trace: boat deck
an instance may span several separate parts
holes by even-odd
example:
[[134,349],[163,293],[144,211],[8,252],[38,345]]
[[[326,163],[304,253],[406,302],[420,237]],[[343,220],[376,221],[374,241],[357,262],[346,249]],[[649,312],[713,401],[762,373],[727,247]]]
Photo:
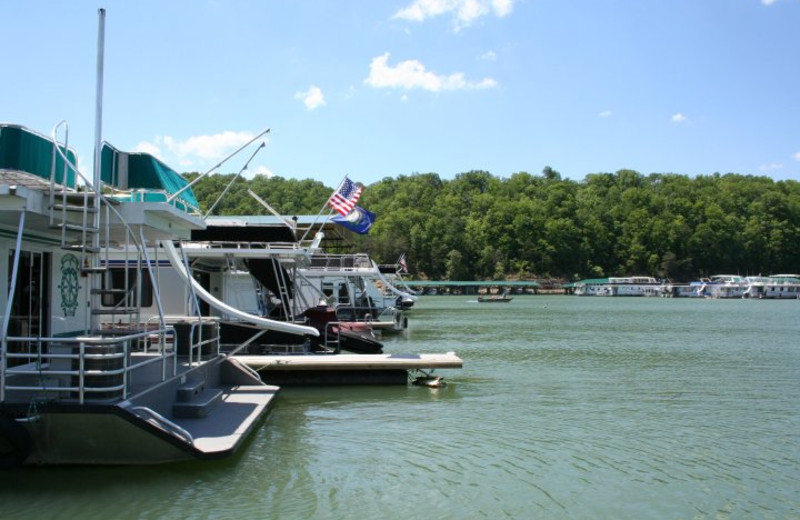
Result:
[[231,454],[257,425],[259,421],[271,406],[272,401],[278,392],[278,388],[273,386],[268,387],[260,386],[237,386],[224,390],[222,400],[225,405],[216,407],[209,416],[212,420],[205,418],[177,418],[172,420],[192,435],[194,447],[207,456],[214,457],[214,454]]

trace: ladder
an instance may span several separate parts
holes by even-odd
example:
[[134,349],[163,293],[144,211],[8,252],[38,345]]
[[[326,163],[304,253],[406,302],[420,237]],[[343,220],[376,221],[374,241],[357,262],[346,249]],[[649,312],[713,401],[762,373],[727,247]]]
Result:
[[[90,297],[90,317],[106,316],[104,321],[121,325],[130,330],[138,328],[140,317],[141,288],[143,271],[143,251],[141,246],[131,247],[131,230],[126,227],[124,243],[111,244],[111,207],[119,203],[105,196],[81,175],[75,166],[65,159],[60,178],[62,183],[57,182],[56,156],[68,148],[68,129],[63,121],[53,130],[53,148],[51,168],[49,198],[49,227],[60,231],[60,248],[75,254],[78,260],[77,268],[81,276],[89,279]],[[113,245],[125,248],[125,258],[123,263],[122,280],[115,280],[110,268],[109,251]],[[99,334],[102,324],[100,319],[89,319],[84,333]],[[65,137],[63,145],[59,145],[58,130],[63,124]],[[77,173],[69,185],[67,172],[70,167]],[[78,178],[84,178],[84,185],[78,185]]]

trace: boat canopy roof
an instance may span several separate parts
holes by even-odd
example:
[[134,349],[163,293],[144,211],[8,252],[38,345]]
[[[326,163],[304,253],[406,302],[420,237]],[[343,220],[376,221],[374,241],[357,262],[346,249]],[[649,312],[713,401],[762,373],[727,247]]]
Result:
[[[189,184],[187,180],[155,157],[149,154],[141,152],[122,152],[105,141],[101,148],[101,180],[106,184],[116,189],[125,190],[136,190],[140,189],[161,191],[168,196],[176,193]],[[191,188],[186,188],[176,198],[183,210],[193,210],[199,212],[199,204]],[[164,200],[153,199],[152,202]],[[150,202],[150,199],[142,202]]]
[[[53,157],[55,152],[53,142],[50,138],[19,125],[0,123],[0,170],[18,171],[34,175],[49,182],[51,173]],[[60,154],[56,154],[55,182],[73,186],[75,181],[75,172],[67,168],[66,183],[64,178],[65,164]],[[72,150],[61,145],[61,149],[73,164],[77,164],[77,154]]]

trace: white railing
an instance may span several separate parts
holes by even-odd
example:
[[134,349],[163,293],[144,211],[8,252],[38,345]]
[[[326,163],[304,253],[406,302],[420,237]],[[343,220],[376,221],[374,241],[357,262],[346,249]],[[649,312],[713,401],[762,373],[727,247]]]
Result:
[[[176,351],[168,347],[167,336],[174,335],[174,329],[161,329],[119,336],[47,337],[38,338],[26,337],[7,337],[0,362],[0,402],[13,401],[14,393],[51,394],[59,398],[76,399],[81,405],[87,400],[107,400],[127,399],[130,388],[131,374],[152,363],[162,362],[162,381],[167,379],[167,361],[176,357]],[[131,352],[137,350],[130,346],[152,340],[155,334],[158,339],[161,355],[131,364]],[[11,347],[19,344],[17,350]],[[12,360],[20,360],[16,365]],[[35,349],[29,348],[35,344]]]

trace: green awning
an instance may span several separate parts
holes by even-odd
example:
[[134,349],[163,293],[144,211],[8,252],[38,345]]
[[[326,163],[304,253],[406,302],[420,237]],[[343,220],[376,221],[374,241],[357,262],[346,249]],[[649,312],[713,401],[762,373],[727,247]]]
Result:
[[[163,197],[153,199],[153,195],[143,197],[145,201],[155,200],[164,201],[167,197],[176,193],[187,185],[188,181],[155,157],[146,153],[127,153],[121,152],[109,144],[104,142],[101,148],[101,178],[104,183],[117,189],[130,190],[153,190],[164,193]],[[188,188],[180,193],[175,199],[184,210],[199,211],[199,204],[192,190]],[[123,180],[122,171],[127,171],[127,184]],[[141,196],[136,200],[142,200]]]
[[[0,124],[0,169],[18,171],[34,175],[49,181],[53,164],[53,156],[56,155],[55,168],[55,181],[60,184],[64,184],[71,187],[75,187],[75,172],[70,168],[65,169],[65,162],[60,154],[56,154],[53,141],[45,136],[18,125]],[[77,156],[73,151],[61,146],[59,147],[73,164],[77,164]]]

